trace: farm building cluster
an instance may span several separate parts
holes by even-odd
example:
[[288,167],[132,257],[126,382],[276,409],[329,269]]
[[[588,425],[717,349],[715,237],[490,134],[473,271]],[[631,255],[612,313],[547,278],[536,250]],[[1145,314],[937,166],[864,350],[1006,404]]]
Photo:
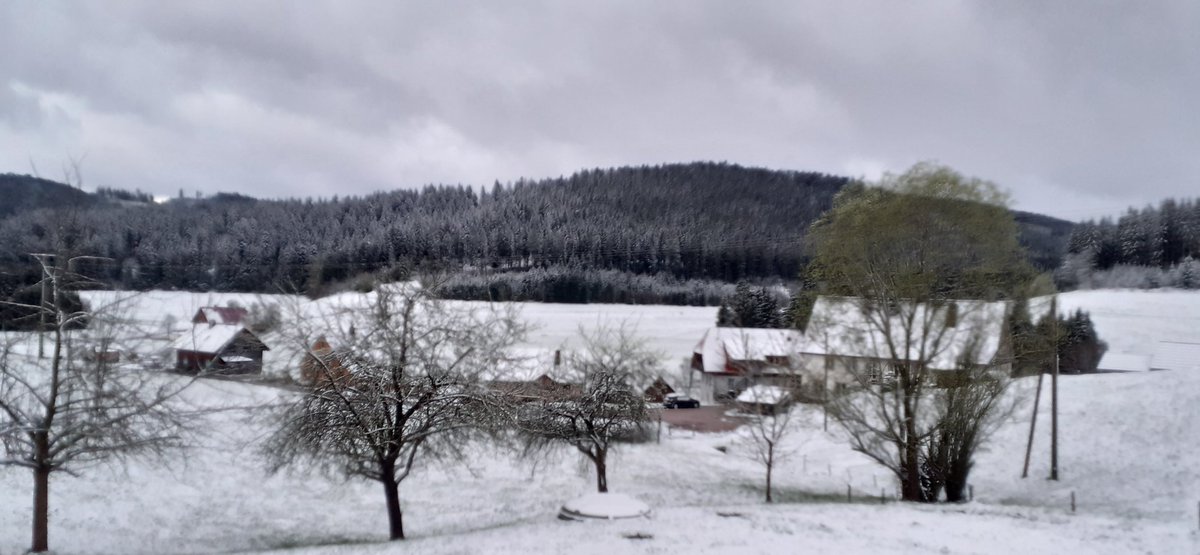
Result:
[[[1012,303],[971,300],[951,301],[934,306],[910,305],[895,306],[893,312],[874,310],[859,298],[820,296],[814,304],[808,326],[804,330],[724,327],[711,327],[698,339],[684,372],[673,377],[662,373],[646,383],[634,384],[650,402],[662,402],[668,395],[687,394],[707,404],[732,403],[754,411],[773,410],[790,402],[823,399],[827,392],[862,382],[886,383],[893,377],[896,361],[923,361],[937,383],[947,383],[963,368],[990,368],[1002,373],[1012,370],[1012,349],[1007,326]],[[172,345],[176,370],[189,373],[261,374],[267,344],[246,326],[247,310],[236,307],[203,307],[196,312],[187,331],[174,338]],[[563,352],[554,349],[552,356],[544,353],[512,368],[492,369],[487,380],[492,387],[523,399],[559,398],[576,394],[581,388],[563,367]],[[1200,370],[1200,343],[1160,341],[1151,356],[1109,352],[1101,360],[1098,371]],[[300,353],[297,380],[306,386],[347,372],[339,363],[341,353],[322,335]],[[899,322],[900,314],[911,316],[911,321]],[[99,351],[96,356],[116,356]]]
[[246,327],[247,310],[237,307],[203,307],[197,311],[192,320],[192,327],[173,341],[171,348],[175,354],[175,366],[178,371],[189,373],[235,374],[257,374],[262,372],[263,353],[269,349],[261,339]]

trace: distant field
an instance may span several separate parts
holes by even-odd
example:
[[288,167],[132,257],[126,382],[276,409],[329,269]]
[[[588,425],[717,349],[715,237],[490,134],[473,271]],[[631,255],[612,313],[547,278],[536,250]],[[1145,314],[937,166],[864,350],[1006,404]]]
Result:
[[[819,408],[805,407],[787,459],[775,473],[781,504],[761,504],[761,469],[748,458],[735,433],[703,434],[666,430],[661,444],[621,446],[610,466],[613,489],[647,500],[656,512],[649,520],[607,523],[564,523],[553,518],[560,503],[592,488],[587,468],[571,454],[535,468],[494,447],[474,446],[467,470],[441,465],[426,466],[400,488],[412,541],[387,544],[382,495],[374,483],[348,482],[305,469],[268,477],[256,448],[271,426],[258,412],[229,411],[204,416],[202,444],[162,466],[134,460],[127,469],[96,467],[80,477],[60,476],[52,484],[51,542],[60,553],[172,553],[253,552],[300,548],[301,553],[695,553],[771,553],[809,551],[848,553],[1200,553],[1196,508],[1200,495],[1200,409],[1200,375],[1178,372],[1065,376],[1061,380],[1061,481],[1047,482],[1049,405],[1043,399],[1030,479],[1019,478],[1030,413],[1028,402],[1007,421],[979,458],[972,476],[977,501],[963,506],[880,505],[878,496],[895,494],[894,478],[849,448],[834,426],[823,433]],[[1170,314],[1197,314],[1200,294],[1094,291],[1063,296],[1063,306],[1091,309],[1103,336],[1119,348],[1144,348],[1153,334],[1187,334],[1195,330],[1194,322]],[[557,345],[578,323],[591,324],[598,318],[642,314],[639,327],[674,358],[709,321],[701,310],[671,307],[527,305],[527,316],[548,325],[530,341],[544,347]],[[0,553],[20,553],[27,545],[31,490],[26,470],[0,467]],[[207,406],[262,406],[287,394],[273,388],[206,380],[187,394],[195,403]],[[181,316],[199,304],[224,300],[220,297],[163,292],[131,306],[152,322],[165,310]],[[1015,388],[1029,396],[1036,380],[1025,378]],[[1069,512],[1070,492],[1077,493],[1077,513]],[[856,502],[843,502],[849,485]],[[627,540],[633,532],[653,538]],[[1154,319],[1152,310],[1171,311]]]
[[[580,329],[593,329],[599,326],[628,326],[652,348],[660,352],[664,371],[674,373],[685,360],[690,360],[692,350],[706,329],[715,325],[717,308],[713,307],[690,307],[655,305],[516,303],[520,308],[520,315],[532,328],[521,348],[547,350],[578,347]],[[157,291],[142,293],[103,291],[85,291],[81,296],[91,306],[109,306],[122,312],[125,317],[137,321],[146,332],[159,333],[169,322],[178,330],[185,329],[191,318],[200,307],[227,304],[232,301],[244,307],[260,304],[277,304],[286,319],[291,314],[304,312],[304,307],[309,301],[303,297],[287,295],[266,295],[235,293],[204,293]],[[465,301],[447,301],[458,305],[482,305],[486,303]],[[279,353],[268,352],[265,356],[269,367]]]
[[1149,355],[1153,353],[1155,343],[1162,340],[1200,343],[1200,291],[1160,290],[1089,290],[1068,292],[1059,295],[1059,310],[1064,313],[1080,309],[1089,312],[1101,339],[1115,352]]

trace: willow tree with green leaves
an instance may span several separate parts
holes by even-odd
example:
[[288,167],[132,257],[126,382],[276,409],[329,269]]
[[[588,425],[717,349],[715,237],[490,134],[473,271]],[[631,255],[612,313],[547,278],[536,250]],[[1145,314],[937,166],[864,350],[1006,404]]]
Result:
[[[936,501],[940,487],[929,482],[939,470],[929,468],[929,447],[938,437],[946,406],[937,399],[948,392],[935,389],[928,364],[945,349],[945,329],[955,324],[935,325],[931,314],[948,311],[951,301],[963,299],[994,300],[1009,298],[1035,275],[1019,243],[1017,226],[1006,204],[1006,196],[993,184],[932,163],[920,163],[900,175],[885,175],[878,184],[855,183],[839,193],[831,210],[813,225],[810,237],[811,275],[822,293],[859,298],[864,323],[874,329],[862,330],[868,337],[883,338],[874,348],[893,373],[892,383],[882,388],[862,375],[861,386],[831,407],[831,413],[850,434],[855,448],[887,467],[900,479],[902,498],[913,501]],[[973,406],[966,411],[969,424],[983,433],[994,410]],[[966,368],[969,376],[996,376],[997,372],[980,372],[978,368]],[[985,390],[999,396],[1004,388],[990,387]],[[972,434],[972,451],[980,439]]]

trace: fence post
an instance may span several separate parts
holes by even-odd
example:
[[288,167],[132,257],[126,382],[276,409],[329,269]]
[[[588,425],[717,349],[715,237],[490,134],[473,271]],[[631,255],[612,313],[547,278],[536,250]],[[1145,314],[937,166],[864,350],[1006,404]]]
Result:
[[881,493],[880,498],[881,504],[886,504],[886,500],[885,491],[884,489],[881,489]]
[[852,502],[851,485],[847,483],[847,502],[850,503]]
[[1076,512],[1076,497],[1075,492],[1073,489],[1071,492],[1071,512],[1074,513]]
[[974,494],[974,489],[973,485],[968,485],[968,497],[969,501],[973,502]]

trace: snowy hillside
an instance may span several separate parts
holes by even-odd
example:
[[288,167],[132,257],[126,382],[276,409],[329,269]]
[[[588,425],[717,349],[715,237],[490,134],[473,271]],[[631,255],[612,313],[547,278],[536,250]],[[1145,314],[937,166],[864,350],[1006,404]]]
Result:
[[[819,408],[803,408],[804,427],[791,439],[792,454],[776,472],[778,505],[761,504],[761,472],[731,434],[702,434],[665,430],[662,443],[619,447],[608,476],[615,490],[646,500],[655,510],[651,519],[621,522],[566,523],[554,519],[559,505],[593,487],[587,468],[572,455],[534,467],[497,448],[475,446],[469,469],[427,466],[400,487],[412,540],[387,544],[383,497],[375,484],[343,480],[305,471],[267,476],[257,447],[272,427],[259,412],[234,410],[206,415],[202,444],[162,466],[136,460],[126,470],[98,466],[79,477],[57,476],[51,486],[51,543],[60,553],[163,553],[258,552],[301,547],[300,553],[769,553],[792,552],[867,553],[1200,553],[1196,508],[1200,498],[1200,376],[1181,372],[1063,376],[1060,386],[1061,481],[1048,482],[1049,397],[1043,397],[1030,479],[1019,479],[1031,405],[1019,408],[979,459],[972,478],[977,500],[967,505],[919,506],[879,501],[895,493],[894,479],[848,447],[833,427],[823,433]],[[1093,291],[1063,295],[1063,307],[1090,309],[1103,338],[1119,348],[1137,349],[1151,332],[1187,335],[1196,325],[1185,315],[1200,316],[1200,295]],[[641,318],[638,327],[674,360],[690,350],[689,335],[711,325],[711,309],[628,306],[526,305],[523,314],[544,324],[529,340],[531,347],[555,347],[580,324],[590,325],[602,318]],[[32,493],[26,470],[0,467],[0,553],[18,553],[26,547]],[[196,403],[231,407],[268,405],[285,393],[269,387],[207,380],[188,393]],[[184,321],[199,300],[166,294],[136,310],[152,321],[164,306]],[[1186,316],[1144,322],[1153,309]],[[1031,393],[1036,379],[1020,380],[1018,390]],[[1078,512],[1070,513],[1070,492],[1077,495]],[[1162,294],[1161,304],[1145,295]],[[848,485],[854,502],[844,501]]]

